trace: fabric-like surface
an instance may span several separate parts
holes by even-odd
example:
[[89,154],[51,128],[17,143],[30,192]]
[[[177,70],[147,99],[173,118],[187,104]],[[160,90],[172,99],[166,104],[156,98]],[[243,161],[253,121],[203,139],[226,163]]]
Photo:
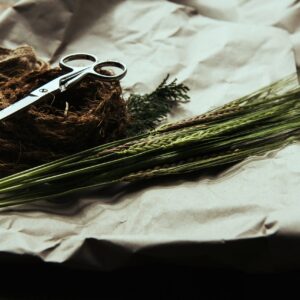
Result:
[[[119,188],[114,191],[83,196],[79,199],[68,198],[62,203],[43,203],[0,211],[0,251],[37,256],[46,261],[74,263],[78,266],[102,269],[112,269],[126,265],[155,260],[206,266],[230,266],[246,270],[265,270],[300,267],[297,257],[300,238],[300,227],[299,220],[300,146],[296,144],[263,158],[249,160],[214,178],[197,177],[181,180],[153,182],[149,184]],[[255,90],[285,76],[296,72],[296,67],[300,65],[299,3],[289,0],[265,1],[253,0],[245,1],[239,0],[133,1],[34,0],[21,2],[0,15],[0,40],[3,47],[14,47],[27,43],[34,47],[40,55],[55,65],[61,56],[73,52],[89,52],[95,54],[101,59],[109,58],[119,60],[127,64],[129,72],[121,84],[126,91],[148,92],[158,85],[167,73],[190,87],[191,102],[169,116],[169,120],[180,119],[198,114]]]

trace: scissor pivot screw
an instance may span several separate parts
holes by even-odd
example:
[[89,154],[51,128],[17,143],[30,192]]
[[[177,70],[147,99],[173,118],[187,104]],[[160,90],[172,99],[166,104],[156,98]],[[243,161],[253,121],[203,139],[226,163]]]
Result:
[[48,90],[43,88],[38,90],[43,93],[49,92],[48,91]]

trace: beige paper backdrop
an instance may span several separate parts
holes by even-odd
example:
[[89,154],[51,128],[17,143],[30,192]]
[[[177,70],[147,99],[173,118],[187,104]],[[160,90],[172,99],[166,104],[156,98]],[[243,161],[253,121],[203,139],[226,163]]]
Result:
[[[231,266],[246,270],[267,270],[299,267],[298,255],[300,236],[300,201],[299,197],[300,175],[300,143],[288,147],[267,157],[250,160],[214,178],[199,177],[186,180],[166,181],[119,189],[111,193],[98,193],[75,199],[67,199],[62,203],[43,203],[0,211],[0,253],[27,254],[52,262],[66,262],[81,267],[91,267],[101,269],[112,269],[127,265],[159,261],[207,266]],[[126,63],[130,72],[122,82],[125,92],[147,92],[155,88],[168,73],[190,87],[191,102],[169,116],[169,121],[198,114],[250,92],[296,71],[296,65],[300,66],[300,2],[288,0],[198,0],[158,1],[76,0],[30,0],[22,1],[0,15],[0,41],[2,46],[15,47],[25,43],[32,45],[42,57],[56,64],[61,56],[73,52],[89,52],[95,54],[101,59],[116,59]]]

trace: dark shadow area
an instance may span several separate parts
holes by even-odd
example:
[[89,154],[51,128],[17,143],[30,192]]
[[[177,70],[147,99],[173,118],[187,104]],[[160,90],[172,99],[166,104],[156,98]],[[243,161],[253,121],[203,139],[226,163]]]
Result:
[[33,259],[30,263],[7,262],[1,264],[1,280],[0,299],[131,299],[265,299],[270,299],[275,296],[284,299],[292,299],[292,295],[297,295],[297,288],[300,277],[300,272],[270,274],[248,274],[232,270],[202,269],[191,267],[183,267],[165,264],[155,264],[141,267],[129,268],[111,272],[81,271],[59,265],[42,263]]

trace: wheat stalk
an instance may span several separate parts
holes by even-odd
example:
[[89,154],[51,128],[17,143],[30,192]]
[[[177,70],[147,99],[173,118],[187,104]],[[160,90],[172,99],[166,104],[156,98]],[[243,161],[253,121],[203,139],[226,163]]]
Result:
[[147,133],[99,146],[59,160],[0,179],[0,207],[8,206],[55,198],[94,188],[101,188],[123,182],[130,182],[141,181],[151,178],[207,171],[217,167],[229,165],[243,160],[250,156],[263,154],[284,146],[297,140],[299,136],[300,126],[300,88],[291,88],[293,80],[289,77],[262,89],[250,95],[240,98],[200,116],[175,123],[161,126]]

